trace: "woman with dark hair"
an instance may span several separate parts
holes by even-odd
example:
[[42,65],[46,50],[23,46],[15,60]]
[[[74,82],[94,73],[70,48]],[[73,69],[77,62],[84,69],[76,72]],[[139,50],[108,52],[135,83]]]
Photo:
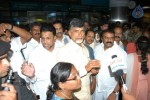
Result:
[[128,60],[127,58],[128,64],[127,72],[126,83],[127,85],[130,93],[135,97],[136,97],[136,100],[150,100],[150,54],[149,50],[150,46],[150,42],[149,38],[146,37],[146,36],[143,36],[139,37],[136,43],[136,47],[137,49],[136,53],[134,53],[128,54]]
[[73,91],[79,89],[81,86],[81,82],[78,72],[73,64],[70,63],[60,62],[58,63],[52,68],[50,76],[51,77],[51,81],[52,85],[48,87],[50,88],[48,89],[47,94],[47,100],[64,100],[68,99],[75,100],[79,100],[73,95]]

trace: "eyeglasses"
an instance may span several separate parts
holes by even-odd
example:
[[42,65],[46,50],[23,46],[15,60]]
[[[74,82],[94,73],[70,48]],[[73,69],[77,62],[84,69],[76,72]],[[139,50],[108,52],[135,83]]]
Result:
[[77,78],[77,76],[75,76],[75,77],[71,79],[67,79],[67,81],[70,81],[78,79]]

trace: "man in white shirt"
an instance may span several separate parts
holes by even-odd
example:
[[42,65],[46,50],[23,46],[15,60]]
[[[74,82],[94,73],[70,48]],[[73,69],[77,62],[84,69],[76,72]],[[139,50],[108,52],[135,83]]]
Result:
[[62,22],[58,20],[57,19],[54,23],[53,21],[53,26],[55,27],[56,31],[56,40],[55,45],[56,43],[56,47],[61,47],[68,43],[70,40],[69,36],[65,35],[63,31],[64,31],[63,28]]
[[94,69],[100,67],[100,64],[98,60],[88,60],[90,59],[89,56],[86,55],[90,53],[89,52],[85,46],[84,47],[83,41],[85,36],[84,21],[80,19],[76,18],[74,18],[70,23],[69,32],[68,30],[69,35],[71,38],[70,42],[61,48],[60,49],[58,53],[58,62],[68,62],[74,64],[79,72],[81,78],[82,84],[81,89],[75,92],[75,95],[78,99],[83,100],[91,100],[90,87],[90,78],[89,76],[91,71],[93,74],[97,74],[98,72],[99,71]]
[[122,61],[123,68],[125,74],[125,70],[127,66],[126,61],[127,54],[126,54],[124,50],[119,47],[116,43],[115,41],[114,43],[115,37],[114,32],[109,30],[104,30],[102,34],[102,40],[103,42],[97,46],[96,47],[94,51],[95,59],[100,60],[101,64],[101,68],[98,74],[97,75],[96,79],[97,83],[95,92],[93,98],[94,96],[93,100],[116,100],[117,98],[117,92],[119,92],[120,88],[119,83],[116,79],[114,72],[113,74],[109,67],[110,66],[112,61],[113,61],[112,56],[115,55],[116,55],[116,57]]
[[124,49],[124,44],[122,42],[123,33],[122,28],[121,26],[118,26],[114,27],[115,36],[115,40],[118,45],[123,49]]
[[41,31],[41,27],[42,27],[40,23],[36,22],[34,22],[30,24],[30,32],[32,36],[32,38],[38,42],[39,43],[40,43]]
[[24,45],[24,49],[22,49],[25,60],[27,61],[30,54],[41,42],[41,38],[40,40],[41,34],[41,27],[42,27],[40,23],[36,22],[34,22],[30,24],[30,32],[32,36],[31,40],[28,42],[26,42],[28,43]]
[[36,94],[40,96],[40,100],[46,100],[46,93],[49,85],[51,84],[50,79],[50,73],[52,68],[56,63],[57,62],[56,58],[57,50],[59,49],[55,48],[55,46],[56,32],[54,27],[51,25],[45,25],[47,26],[43,26],[41,30],[41,40],[42,44],[41,44],[35,49],[33,51],[30,55],[29,57],[28,64],[27,62],[22,65],[22,72],[26,77],[27,75],[27,81],[29,81],[32,89]]
[[[18,72],[19,76],[23,77],[21,78],[25,77],[21,74],[21,70],[20,68],[22,64],[24,61],[24,59],[20,50],[23,48],[24,48],[24,46],[31,38],[31,34],[27,31],[19,27],[11,25],[12,24],[5,23],[1,23],[0,26],[0,34],[4,36],[1,37],[3,41],[10,42],[11,46],[11,50],[13,51],[13,55],[10,60],[11,60],[10,64],[14,72]],[[11,33],[9,32],[12,32],[18,35],[19,35],[19,37],[11,38]]]
[[128,23],[123,23],[122,27],[123,31],[123,40],[126,41],[127,41],[128,34],[129,34],[131,30],[130,31],[131,25]]

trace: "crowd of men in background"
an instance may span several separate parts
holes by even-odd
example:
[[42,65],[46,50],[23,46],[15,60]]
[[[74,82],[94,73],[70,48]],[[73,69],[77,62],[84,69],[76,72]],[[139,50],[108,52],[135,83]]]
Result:
[[[7,57],[7,53],[10,49],[13,53],[10,58],[10,64],[3,64],[8,66],[5,71],[1,71],[2,67],[0,68],[0,72],[1,83],[5,83],[6,77],[5,77],[9,71],[9,65],[13,71],[18,73],[19,77],[25,81],[28,88],[30,88],[35,97],[41,100],[46,100],[47,98],[46,93],[50,84],[51,86],[51,80],[50,73],[52,68],[59,62],[66,62],[71,63],[75,66],[78,71],[81,78],[81,88],[75,91],[74,90],[74,95],[80,100],[120,100],[119,93],[122,87],[119,80],[117,79],[115,74],[111,73],[109,67],[112,60],[113,55],[117,56],[117,58],[122,60],[123,68],[123,76],[125,80],[127,72],[127,55],[131,53],[136,53],[137,50],[136,43],[139,37],[144,36],[150,40],[150,24],[145,25],[144,27],[139,23],[117,23],[111,24],[107,21],[103,20],[97,27],[93,27],[89,22],[82,19],[77,18],[73,18],[70,22],[68,26],[61,21],[57,20],[52,23],[40,23],[36,22],[32,23],[28,26],[29,30],[24,27],[21,27],[7,23],[0,23],[0,61]],[[6,94],[10,95],[7,100],[17,100],[16,89],[18,93],[19,91],[9,84],[4,84],[3,87],[9,87],[9,91],[4,91],[0,92],[0,98],[4,99]],[[27,96],[22,99],[19,100],[33,100],[34,97]],[[123,93],[123,97],[125,100],[129,100],[128,96],[122,89]],[[64,92],[64,93],[67,98],[67,93]],[[150,47],[148,47],[148,51],[150,51]],[[134,98],[131,96],[132,100]],[[62,90],[65,91],[65,89]]]

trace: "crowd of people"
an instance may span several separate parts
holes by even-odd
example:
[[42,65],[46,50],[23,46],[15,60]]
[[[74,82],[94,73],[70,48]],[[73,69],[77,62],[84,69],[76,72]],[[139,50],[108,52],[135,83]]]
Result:
[[[17,26],[7,23],[0,23],[0,77],[1,81],[0,100],[68,100],[68,99],[75,100],[143,100],[150,100],[150,74],[149,70],[150,66],[150,25],[143,27],[138,23],[134,23],[130,25],[130,23],[118,24],[111,24],[106,21],[102,21],[95,29],[88,21],[78,18],[73,18],[70,22],[68,28],[64,24],[61,20],[57,20],[52,23],[40,23],[36,22],[29,24],[29,30],[25,28]],[[115,73],[112,68],[114,61],[114,57],[120,61],[121,61],[121,64],[116,62],[117,68],[123,71],[123,77],[126,83],[128,89],[124,90],[119,77]],[[24,88],[15,82],[8,82],[8,78],[10,70],[10,68],[13,72],[18,74],[20,78],[24,83],[22,83]],[[8,87],[9,89],[5,91],[4,87]],[[12,81],[18,79],[14,77]],[[22,93],[20,90],[21,87]]]

